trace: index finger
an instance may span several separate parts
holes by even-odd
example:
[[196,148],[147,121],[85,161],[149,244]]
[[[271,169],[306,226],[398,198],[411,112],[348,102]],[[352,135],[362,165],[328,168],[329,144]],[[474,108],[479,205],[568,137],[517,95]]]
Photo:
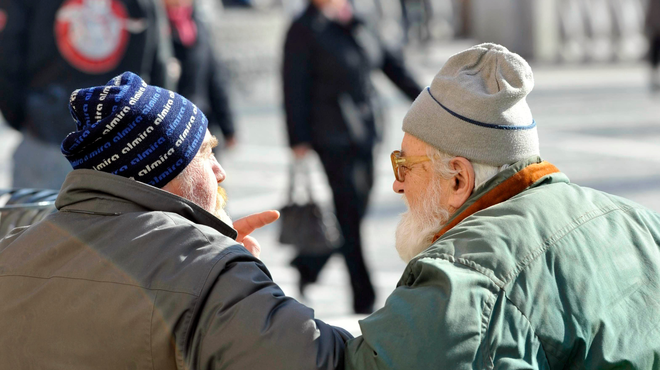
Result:
[[234,229],[238,232],[237,242],[241,240],[255,230],[271,223],[277,220],[280,215],[278,211],[272,210],[262,212],[258,213],[247,216],[233,222]]

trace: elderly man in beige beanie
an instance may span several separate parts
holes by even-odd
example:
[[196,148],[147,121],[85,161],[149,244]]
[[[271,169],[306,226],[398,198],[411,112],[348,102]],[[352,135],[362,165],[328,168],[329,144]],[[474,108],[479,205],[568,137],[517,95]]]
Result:
[[431,83],[416,99],[403,121],[404,137],[400,148],[390,155],[395,176],[394,191],[401,194],[408,208],[396,231],[396,248],[407,266],[397,286],[383,308],[361,322],[362,336],[347,342],[346,369],[538,369],[605,369],[609,368],[660,369],[660,215],[628,200],[573,184],[556,167],[540,158],[536,123],[525,99],[534,86],[532,71],[525,60],[500,45],[482,44],[452,56]]

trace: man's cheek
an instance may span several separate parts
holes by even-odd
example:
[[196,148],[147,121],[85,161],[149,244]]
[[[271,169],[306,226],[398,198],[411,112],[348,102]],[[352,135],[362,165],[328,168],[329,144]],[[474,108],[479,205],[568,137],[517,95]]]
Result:
[[408,209],[414,209],[419,207],[419,201],[420,201],[419,197],[413,196],[411,192],[404,194],[405,200],[406,206],[407,204]]

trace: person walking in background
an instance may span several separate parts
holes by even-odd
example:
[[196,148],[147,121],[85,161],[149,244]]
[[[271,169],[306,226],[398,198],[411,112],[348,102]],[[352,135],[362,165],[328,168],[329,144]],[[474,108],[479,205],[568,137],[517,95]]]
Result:
[[[23,139],[13,155],[13,186],[59,189],[66,175],[71,169],[67,161],[59,155],[61,142],[71,130],[71,119],[67,106],[70,92],[80,86],[102,84],[126,69],[137,73],[151,84],[169,87],[165,65],[171,56],[171,42],[166,33],[167,21],[160,0],[0,0],[0,13],[5,20],[0,26],[0,110],[9,125],[23,133]],[[88,121],[96,122],[96,107],[88,105],[85,112]]]
[[[284,46],[283,79],[284,103],[289,144],[296,158],[301,159],[312,149],[318,154],[332,190],[337,218],[345,242],[339,249],[347,264],[353,295],[353,308],[356,313],[370,313],[373,309],[375,294],[363,256],[360,226],[366,211],[373,180],[373,150],[379,136],[380,111],[378,107],[376,93],[370,77],[371,70],[380,68],[412,101],[422,90],[404,67],[401,57],[386,48],[362,20],[354,16],[351,5],[345,0],[311,0],[306,9],[291,25],[287,33]],[[291,263],[299,270],[301,293],[306,285],[315,281],[330,255],[312,256],[300,254]]]
[[657,69],[660,64],[660,0],[649,0],[647,9],[645,25],[645,29],[649,44],[649,61],[651,69],[651,74],[650,85],[653,92],[660,91],[660,71]]
[[233,147],[236,143],[234,122],[226,86],[227,82],[223,66],[216,58],[212,44],[213,38],[211,32],[199,18],[195,0],[163,0],[165,5],[170,25],[174,54],[175,58],[179,61],[181,71],[177,86],[177,92],[193,102],[207,115],[211,132],[220,130],[224,138],[224,148]]

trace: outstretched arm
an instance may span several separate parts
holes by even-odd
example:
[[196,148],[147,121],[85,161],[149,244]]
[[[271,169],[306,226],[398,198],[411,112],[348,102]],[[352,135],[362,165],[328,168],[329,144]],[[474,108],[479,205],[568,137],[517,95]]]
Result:
[[404,64],[403,56],[401,53],[392,51],[385,48],[382,70],[386,75],[410,100],[415,100],[422,90],[422,88],[415,80]]
[[352,337],[345,330],[328,325],[314,317],[314,311],[284,294],[272,280],[265,266],[252,256],[240,250],[234,250],[227,258],[227,263],[217,267],[221,272],[212,284],[208,295],[200,298],[203,308],[196,322],[194,333],[190,333],[193,348],[187,360],[189,369],[264,369],[275,370],[318,369],[331,370],[344,368],[345,341]]

